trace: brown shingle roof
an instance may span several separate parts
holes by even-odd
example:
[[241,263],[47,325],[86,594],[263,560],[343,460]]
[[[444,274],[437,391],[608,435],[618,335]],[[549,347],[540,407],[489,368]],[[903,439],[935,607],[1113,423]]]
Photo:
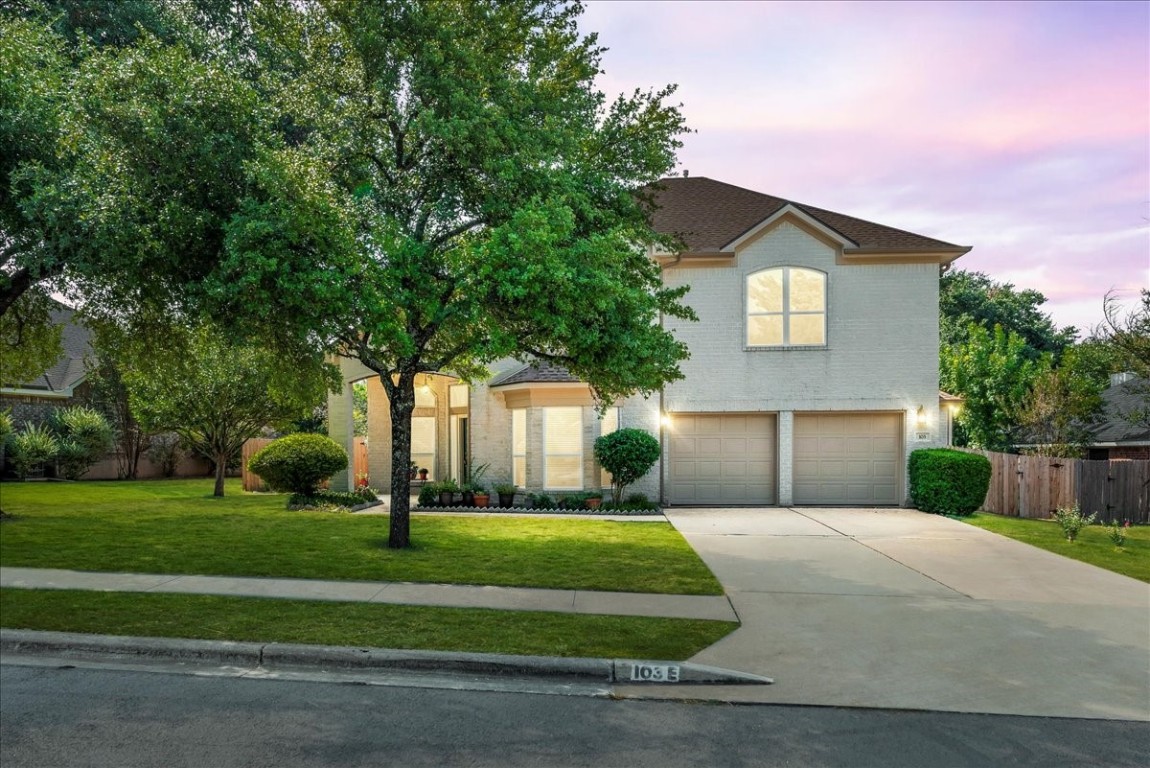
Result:
[[882,251],[966,251],[964,247],[838,213],[775,197],[703,177],[669,178],[660,181],[653,195],[657,207],[652,216],[652,225],[658,233],[676,235],[682,239],[690,253],[720,252],[726,246],[787,205],[792,205],[856,244],[859,249]]
[[504,377],[498,377],[488,385],[492,387],[526,383],[576,383],[581,381],[570,374],[564,367],[545,361],[536,361]]

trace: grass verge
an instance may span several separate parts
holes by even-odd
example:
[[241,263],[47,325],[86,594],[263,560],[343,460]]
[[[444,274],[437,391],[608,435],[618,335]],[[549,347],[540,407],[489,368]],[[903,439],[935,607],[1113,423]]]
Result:
[[735,622],[489,610],[169,594],[108,593],[0,588],[0,625],[11,628],[138,636],[265,642],[272,642],[535,655],[641,658],[685,660],[738,627]]
[[7,566],[59,568],[94,571],[424,582],[681,594],[722,594],[722,587],[683,538],[668,523],[502,517],[414,516],[411,525],[413,547],[403,550],[387,550],[389,517],[285,510],[285,495],[243,493],[238,480],[228,480],[224,498],[211,497],[211,480],[189,480],[55,483],[5,483],[0,486],[0,506],[17,517],[4,521],[0,541],[0,564]]
[[1085,562],[1145,582],[1150,582],[1150,526],[1132,526],[1128,531],[1125,546],[1120,548],[1113,545],[1108,534],[1109,526],[1092,525],[1083,528],[1075,542],[1068,542],[1060,527],[1055,521],[1008,517],[986,513],[978,513],[962,519],[967,523],[1032,545],[1063,556]]

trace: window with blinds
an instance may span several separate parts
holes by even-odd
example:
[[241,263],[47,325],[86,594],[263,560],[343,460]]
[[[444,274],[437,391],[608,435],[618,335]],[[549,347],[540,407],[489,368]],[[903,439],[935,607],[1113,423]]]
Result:
[[582,461],[583,457],[582,407],[543,407],[544,477],[544,488],[554,490],[581,490],[583,486]]
[[512,417],[512,483],[522,488],[526,486],[527,437],[526,420],[526,409],[514,409],[511,411]]

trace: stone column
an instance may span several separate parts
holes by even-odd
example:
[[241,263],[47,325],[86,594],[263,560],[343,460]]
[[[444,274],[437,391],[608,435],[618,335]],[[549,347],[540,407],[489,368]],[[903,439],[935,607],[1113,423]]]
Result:
[[777,417],[778,459],[778,506],[789,506],[793,504],[793,451],[794,429],[794,411],[780,411]]
[[348,469],[337,473],[331,477],[330,486],[332,490],[343,491],[353,490],[354,432],[353,401],[352,383],[343,382],[341,394],[328,394],[328,417],[329,437],[344,448],[349,458]]

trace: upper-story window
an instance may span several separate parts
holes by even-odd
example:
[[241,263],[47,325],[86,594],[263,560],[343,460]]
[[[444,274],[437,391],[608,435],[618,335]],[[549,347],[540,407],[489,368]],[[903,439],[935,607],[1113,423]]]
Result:
[[826,346],[826,274],[817,270],[795,267],[779,267],[752,273],[746,277],[746,344],[751,347],[770,346]]

